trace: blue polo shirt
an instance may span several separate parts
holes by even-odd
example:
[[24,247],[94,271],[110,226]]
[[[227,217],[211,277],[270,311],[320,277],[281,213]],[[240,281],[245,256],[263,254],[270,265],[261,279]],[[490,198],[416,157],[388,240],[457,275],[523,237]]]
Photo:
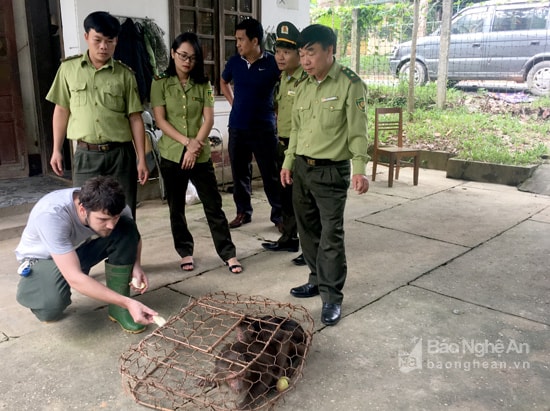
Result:
[[244,58],[237,54],[229,59],[222,74],[223,81],[229,82],[233,81],[234,99],[229,118],[229,127],[237,129],[263,128],[268,127],[275,129],[274,88],[279,79],[280,73],[273,55],[265,51],[261,58],[250,65]]

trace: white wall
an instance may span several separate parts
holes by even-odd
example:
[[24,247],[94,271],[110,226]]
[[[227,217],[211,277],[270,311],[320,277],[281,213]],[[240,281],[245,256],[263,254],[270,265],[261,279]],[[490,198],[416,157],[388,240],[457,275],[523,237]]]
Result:
[[153,20],[159,27],[165,31],[165,42],[168,48],[169,42],[168,36],[169,26],[168,0],[60,0],[63,25],[63,35],[65,56],[69,56],[82,53],[87,50],[87,46],[84,40],[84,33],[83,22],[87,15],[95,11],[107,11],[116,16],[123,16],[135,18],[143,18],[147,17]]
[[263,0],[261,6],[261,22],[264,29],[269,32],[275,32],[278,24],[282,21],[288,21],[292,23],[300,30],[301,30],[310,24],[309,10],[310,2],[305,0],[286,0],[283,2],[276,0],[267,1]]

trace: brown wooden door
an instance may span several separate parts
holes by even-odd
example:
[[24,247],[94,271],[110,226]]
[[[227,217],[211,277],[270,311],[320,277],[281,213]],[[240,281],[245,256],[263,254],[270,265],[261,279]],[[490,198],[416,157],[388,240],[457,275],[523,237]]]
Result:
[[28,176],[28,161],[25,148],[25,138],[19,76],[12,4],[12,0],[0,0],[0,175],[2,179]]

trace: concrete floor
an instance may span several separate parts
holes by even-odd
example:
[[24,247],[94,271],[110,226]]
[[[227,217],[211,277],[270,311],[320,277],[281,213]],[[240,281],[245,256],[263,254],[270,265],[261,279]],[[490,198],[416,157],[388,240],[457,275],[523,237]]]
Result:
[[[315,320],[313,340],[302,377],[274,408],[278,410],[550,410],[550,196],[519,191],[514,187],[449,179],[441,171],[421,170],[419,186],[412,186],[411,170],[404,170],[392,189],[387,187],[387,169],[383,168],[367,194],[361,197],[350,191],[345,217],[348,270],[342,320],[336,327],[324,327],[320,321],[320,299],[297,300],[289,295],[289,289],[306,281],[309,269],[292,265],[289,260],[297,254],[266,252],[261,247],[261,240],[278,238],[278,233],[268,219],[269,207],[260,187],[255,187],[253,222],[231,232],[245,270],[242,275],[231,275],[215,254],[200,203],[187,208],[187,217],[196,242],[195,272],[182,273],[172,246],[167,207],[158,200],[144,202],[136,214],[144,244],[142,261],[152,286],[143,296],[136,297],[169,319],[185,308],[190,300],[220,290],[248,295],[261,295],[277,301],[303,306]],[[144,410],[121,386],[120,357],[156,329],[151,325],[144,335],[128,335],[108,320],[105,305],[76,293],[63,321],[44,325],[14,300],[18,279],[13,251],[18,238],[0,240],[0,258],[4,263],[0,269],[0,356],[3,366],[0,375],[0,410]],[[236,211],[230,194],[223,194],[224,208],[230,220]],[[103,282],[103,267],[97,266],[91,275]]]

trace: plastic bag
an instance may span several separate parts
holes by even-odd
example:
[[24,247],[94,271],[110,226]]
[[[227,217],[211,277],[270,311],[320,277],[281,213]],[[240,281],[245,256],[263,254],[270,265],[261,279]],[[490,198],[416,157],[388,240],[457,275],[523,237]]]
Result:
[[186,204],[188,205],[192,205],[198,203],[200,203],[200,199],[198,195],[197,191],[195,187],[192,183],[193,182],[189,181],[188,184],[186,192]]

